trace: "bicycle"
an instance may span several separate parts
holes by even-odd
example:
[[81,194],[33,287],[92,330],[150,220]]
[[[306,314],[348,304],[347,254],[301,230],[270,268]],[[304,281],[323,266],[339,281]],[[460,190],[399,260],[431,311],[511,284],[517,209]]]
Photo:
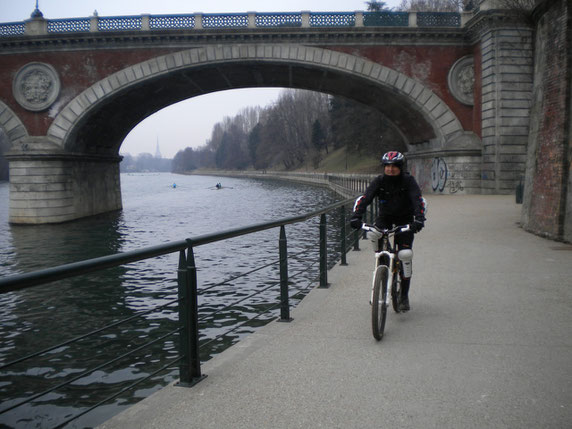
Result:
[[411,262],[413,254],[411,249],[401,249],[399,258],[395,246],[395,235],[402,232],[411,231],[410,225],[395,226],[394,228],[381,230],[374,225],[369,225],[364,223],[361,228],[370,233],[368,235],[374,247],[376,263],[373,275],[372,292],[371,302],[372,306],[372,325],[373,335],[376,340],[380,341],[383,337],[389,301],[388,290],[392,291],[390,293],[393,310],[397,313],[400,313],[400,308],[401,281],[403,273],[403,269],[411,269]]

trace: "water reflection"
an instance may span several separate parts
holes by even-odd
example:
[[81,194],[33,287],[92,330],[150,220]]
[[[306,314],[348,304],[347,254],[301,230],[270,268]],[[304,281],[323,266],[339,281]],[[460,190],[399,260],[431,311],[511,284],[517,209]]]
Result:
[[118,230],[123,221],[121,212],[113,212],[68,223],[43,225],[9,225],[7,244],[13,252],[10,272],[27,272],[37,270],[44,267],[50,267],[110,254],[116,253],[122,249],[124,241],[123,234]]

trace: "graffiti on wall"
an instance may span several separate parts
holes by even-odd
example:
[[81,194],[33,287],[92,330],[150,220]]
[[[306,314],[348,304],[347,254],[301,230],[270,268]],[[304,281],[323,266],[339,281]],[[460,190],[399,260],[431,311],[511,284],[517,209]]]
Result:
[[447,177],[448,173],[447,165],[444,159],[440,158],[434,158],[432,163],[431,172],[431,185],[434,192],[443,192],[447,181]]
[[462,180],[453,180],[449,181],[449,190],[451,194],[453,194],[459,192],[464,191],[464,187],[463,182]]
[[435,157],[420,160],[411,165],[411,173],[416,179],[422,191],[427,192],[450,194],[471,192],[471,189],[467,189],[467,185],[470,186],[473,184],[467,182],[467,176],[474,174],[475,166],[464,159],[447,158]]
[[[458,171],[454,171],[458,169],[456,168],[450,170],[446,162],[443,158],[433,158],[431,169],[431,186],[434,192],[443,192],[447,186],[449,194],[465,191],[465,184],[462,178],[462,172]],[[460,174],[461,178],[458,177]]]

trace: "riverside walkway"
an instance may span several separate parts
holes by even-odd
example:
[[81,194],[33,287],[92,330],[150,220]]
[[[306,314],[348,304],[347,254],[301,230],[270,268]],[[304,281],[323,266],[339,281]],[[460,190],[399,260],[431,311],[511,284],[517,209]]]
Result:
[[100,426],[104,428],[475,428],[572,428],[572,246],[531,235],[518,227],[521,206],[515,205],[513,196],[430,196],[427,227],[416,236],[411,302],[412,311],[403,315],[389,312],[384,340],[376,342],[371,335],[369,296],[373,260],[370,243],[362,240],[361,251],[348,253],[348,266],[336,266],[328,273],[329,289],[314,289],[291,314],[294,319],[291,323],[271,323],[203,365],[202,370],[208,377],[192,388],[168,386]]

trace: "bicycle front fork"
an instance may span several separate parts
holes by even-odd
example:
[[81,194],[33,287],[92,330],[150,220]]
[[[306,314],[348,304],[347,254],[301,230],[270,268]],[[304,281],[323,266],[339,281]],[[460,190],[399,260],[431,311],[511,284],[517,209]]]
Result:
[[399,268],[399,262],[395,254],[385,250],[384,251],[376,252],[375,254],[376,258],[376,262],[375,266],[370,299],[370,305],[373,301],[373,293],[375,285],[375,276],[378,266],[384,265],[388,267],[387,291],[385,298],[385,304],[388,305],[390,297],[393,284],[394,270]]

